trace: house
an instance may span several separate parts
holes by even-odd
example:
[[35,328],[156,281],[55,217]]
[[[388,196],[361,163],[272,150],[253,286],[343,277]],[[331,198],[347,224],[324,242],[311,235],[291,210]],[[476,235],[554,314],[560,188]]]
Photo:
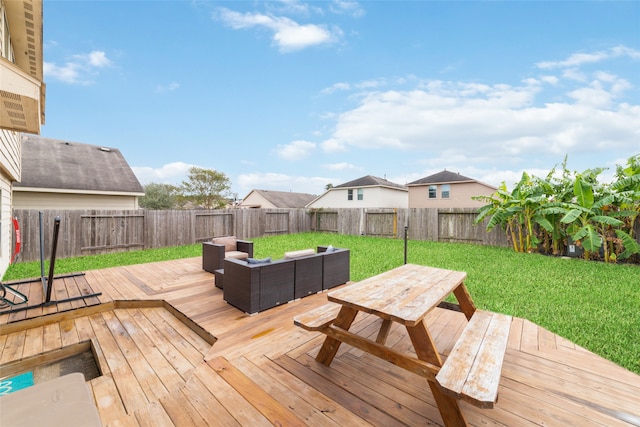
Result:
[[121,153],[118,149],[40,137],[33,135],[22,135],[22,179],[14,184],[14,209],[138,209],[138,197],[144,196],[144,190]]
[[307,205],[308,208],[406,208],[408,204],[408,191],[406,187],[375,176],[368,175],[331,188]]
[[261,190],[253,190],[237,205],[241,208],[303,208],[317,196],[311,194],[281,191]]
[[492,195],[498,189],[495,187],[468,177],[445,170],[437,173],[407,184],[409,201],[408,208],[477,208],[486,204],[481,201],[473,200],[471,196],[488,195]]
[[14,1],[0,0],[0,78],[0,277],[4,274],[11,260],[12,251],[13,231],[11,223],[13,182],[22,180],[21,146],[20,132],[40,134],[40,127],[45,121],[45,85],[43,81],[43,7],[42,0],[28,0]]

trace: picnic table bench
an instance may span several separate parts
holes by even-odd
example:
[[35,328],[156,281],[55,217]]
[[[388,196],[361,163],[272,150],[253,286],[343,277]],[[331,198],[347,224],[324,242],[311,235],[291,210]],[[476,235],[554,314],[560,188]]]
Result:
[[[397,365],[426,378],[444,422],[448,426],[463,426],[467,424],[458,404],[458,400],[464,400],[482,408],[492,408],[497,399],[501,370],[512,318],[506,315],[477,310],[464,284],[467,273],[408,264],[327,294],[329,303],[294,318],[294,324],[310,331],[319,331],[327,336],[316,357],[317,361],[329,366],[342,343],[346,343]],[[424,320],[427,314],[436,307],[452,292],[455,296],[468,322],[448,358],[443,362]],[[390,349],[385,344],[392,322],[403,324],[407,329],[418,358]],[[378,316],[383,320],[375,341],[348,331],[358,312],[370,313]]]

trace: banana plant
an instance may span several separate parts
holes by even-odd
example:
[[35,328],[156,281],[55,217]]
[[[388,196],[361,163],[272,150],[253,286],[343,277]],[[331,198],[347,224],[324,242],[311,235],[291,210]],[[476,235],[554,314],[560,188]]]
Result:
[[618,165],[616,175],[617,181],[612,184],[612,189],[622,193],[627,193],[629,196],[628,201],[620,207],[631,212],[624,220],[626,227],[632,237],[634,237],[634,225],[640,213],[640,154],[628,158],[626,169]]
[[546,254],[561,255],[564,251],[564,243],[567,236],[566,227],[560,220],[566,213],[565,204],[573,201],[573,180],[571,177],[571,173],[567,167],[567,156],[565,156],[562,166],[562,172],[560,177],[556,177],[556,167],[554,166],[544,179],[537,178],[537,184],[546,197],[546,203],[540,207],[538,214],[544,217],[548,223],[548,227],[542,227],[541,232],[545,245],[544,249]]
[[540,209],[546,201],[546,197],[537,184],[525,171],[520,180],[511,192],[508,191],[504,182],[492,196],[478,196],[473,198],[488,203],[479,209],[475,222],[476,224],[488,217],[487,231],[491,231],[496,225],[502,225],[510,236],[515,252],[531,252],[536,250],[540,241],[535,232],[536,224],[549,232],[553,231],[553,225],[540,213]]
[[573,186],[574,202],[565,205],[566,213],[561,219],[561,223],[567,224],[569,233],[575,242],[580,243],[585,251],[585,258],[589,258],[591,253],[598,251],[602,248],[605,262],[616,261],[617,255],[612,251],[613,243],[618,239],[625,248],[620,257],[627,257],[638,250],[638,243],[622,228],[626,222],[618,218],[630,215],[628,210],[622,210],[618,207],[630,200],[628,192],[617,193],[605,186],[598,185],[596,177],[603,169],[593,169],[577,175]]

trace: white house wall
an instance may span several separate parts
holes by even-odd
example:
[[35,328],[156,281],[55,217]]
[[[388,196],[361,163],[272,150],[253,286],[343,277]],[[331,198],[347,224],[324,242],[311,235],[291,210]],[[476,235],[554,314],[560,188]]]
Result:
[[353,188],[353,200],[348,200],[348,189],[339,188],[339,189],[334,188],[324,194],[308,206],[310,208],[406,208],[408,205],[408,191],[398,190],[382,187],[363,187],[363,200],[357,200],[357,188]]
[[73,209],[100,209],[125,210],[138,209],[138,198],[134,196],[116,195],[67,194],[61,193],[32,192],[19,191],[14,190],[13,197],[13,205],[14,209],[36,209],[40,210]]
[[0,129],[0,168],[2,168],[4,174],[8,176],[10,182],[15,181],[19,181],[21,178],[21,150],[20,133],[4,129]]
[[9,265],[12,253],[11,245],[13,240],[12,236],[13,230],[11,223],[12,213],[12,183],[20,178],[21,163],[20,159],[21,147],[19,133],[0,128],[0,277],[2,277]]

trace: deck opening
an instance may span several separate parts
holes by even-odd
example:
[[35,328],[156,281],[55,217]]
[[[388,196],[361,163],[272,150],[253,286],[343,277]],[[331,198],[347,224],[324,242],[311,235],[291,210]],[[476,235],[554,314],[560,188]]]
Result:
[[86,382],[103,375],[97,356],[96,347],[97,343],[92,340],[82,342],[44,353],[39,354],[0,366],[1,377],[0,381],[3,385],[0,394],[7,394],[25,386],[18,384],[17,379],[28,378],[32,379],[30,385],[48,381],[72,373],[83,373]]

